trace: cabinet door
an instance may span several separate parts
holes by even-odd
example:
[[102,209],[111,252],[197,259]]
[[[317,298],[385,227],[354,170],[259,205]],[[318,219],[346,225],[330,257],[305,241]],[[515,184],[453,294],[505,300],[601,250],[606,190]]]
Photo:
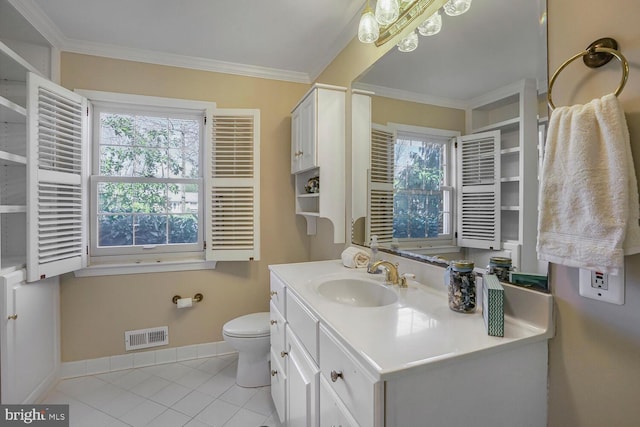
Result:
[[337,395],[332,391],[330,386],[326,382],[323,376],[320,380],[320,427],[358,427],[358,425]]
[[298,150],[299,148],[299,161],[297,170],[302,171],[310,169],[317,166],[316,153],[316,124],[316,107],[317,91],[313,91],[300,105],[298,108],[300,116],[299,131],[300,136]]
[[291,133],[291,173],[293,174],[297,173],[300,169],[299,165],[300,161],[300,145],[301,137],[300,133],[301,127],[301,122],[300,109],[298,108],[292,112]]
[[86,267],[86,236],[84,223],[86,219],[85,150],[86,142],[87,99],[29,72],[27,82],[28,89],[27,110],[27,163],[28,167],[27,182],[27,213],[28,217],[27,240],[27,281],[35,281]]
[[281,356],[275,353],[273,348],[271,348],[270,356],[271,358],[271,396],[280,422],[286,424],[285,420],[286,412],[286,389],[287,377],[285,369],[285,361],[279,357]]
[[308,356],[300,343],[289,328],[287,332],[288,350],[288,362],[287,375],[288,393],[289,401],[287,406],[288,410],[288,427],[314,427],[318,426],[318,408],[319,404],[318,393],[319,369]]
[[56,378],[56,371],[59,363],[58,336],[58,284],[57,277],[30,284],[25,283],[25,273],[23,269],[1,277],[2,295],[2,314],[5,322],[0,334],[1,385],[0,396],[2,404],[15,404],[34,403],[47,391]]

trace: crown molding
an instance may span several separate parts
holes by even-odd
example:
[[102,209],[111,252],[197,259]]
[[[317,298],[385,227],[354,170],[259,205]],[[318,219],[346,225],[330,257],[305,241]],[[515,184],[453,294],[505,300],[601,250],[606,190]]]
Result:
[[161,65],[170,66],[246,76],[300,83],[311,84],[310,74],[304,73],[249,65],[209,59],[168,53],[144,49],[128,48],[99,43],[90,42],[68,39],[61,50],[74,53],[105,57]]
[[7,0],[54,48],[59,49],[64,45],[65,36],[61,32],[57,26],[51,21],[37,4],[31,0]]
[[99,43],[88,42],[67,38],[60,30],[46,15],[33,0],[8,0],[13,7],[55,48],[61,51],[147,63],[238,75],[307,84],[313,83],[308,73],[290,71],[215,60],[143,49],[128,48]]
[[375,96],[381,96],[406,101],[464,110],[467,106],[469,102],[460,100],[434,96],[380,86],[357,82],[356,82],[351,86],[357,89],[374,92]]

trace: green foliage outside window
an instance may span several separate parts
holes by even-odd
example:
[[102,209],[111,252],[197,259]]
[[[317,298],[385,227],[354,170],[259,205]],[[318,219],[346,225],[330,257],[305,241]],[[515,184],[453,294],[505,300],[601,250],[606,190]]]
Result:
[[103,181],[98,184],[98,246],[163,245],[167,244],[196,243],[198,238],[198,204],[199,190],[197,184],[175,182],[176,178],[199,178],[199,123],[193,119],[179,119],[122,114],[102,113],[100,117],[100,154],[99,175],[106,177],[156,178],[158,182],[122,181]]
[[394,179],[394,191],[393,238],[414,238],[421,239],[438,237],[443,228],[443,196],[440,188],[443,184],[444,176],[443,164],[445,145],[440,143],[431,143],[399,139],[396,144]]

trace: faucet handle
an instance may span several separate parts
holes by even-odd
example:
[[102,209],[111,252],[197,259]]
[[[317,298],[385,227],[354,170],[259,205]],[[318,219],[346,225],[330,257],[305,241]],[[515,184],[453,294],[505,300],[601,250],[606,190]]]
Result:
[[416,278],[415,274],[409,273],[404,273],[400,276],[399,287],[408,287],[408,279],[414,279]]

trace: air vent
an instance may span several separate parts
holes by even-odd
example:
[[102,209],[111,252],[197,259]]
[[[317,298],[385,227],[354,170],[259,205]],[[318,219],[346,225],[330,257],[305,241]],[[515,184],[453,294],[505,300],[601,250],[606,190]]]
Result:
[[125,331],[125,343],[126,351],[134,350],[159,346],[168,345],[168,327],[166,326],[130,331]]

